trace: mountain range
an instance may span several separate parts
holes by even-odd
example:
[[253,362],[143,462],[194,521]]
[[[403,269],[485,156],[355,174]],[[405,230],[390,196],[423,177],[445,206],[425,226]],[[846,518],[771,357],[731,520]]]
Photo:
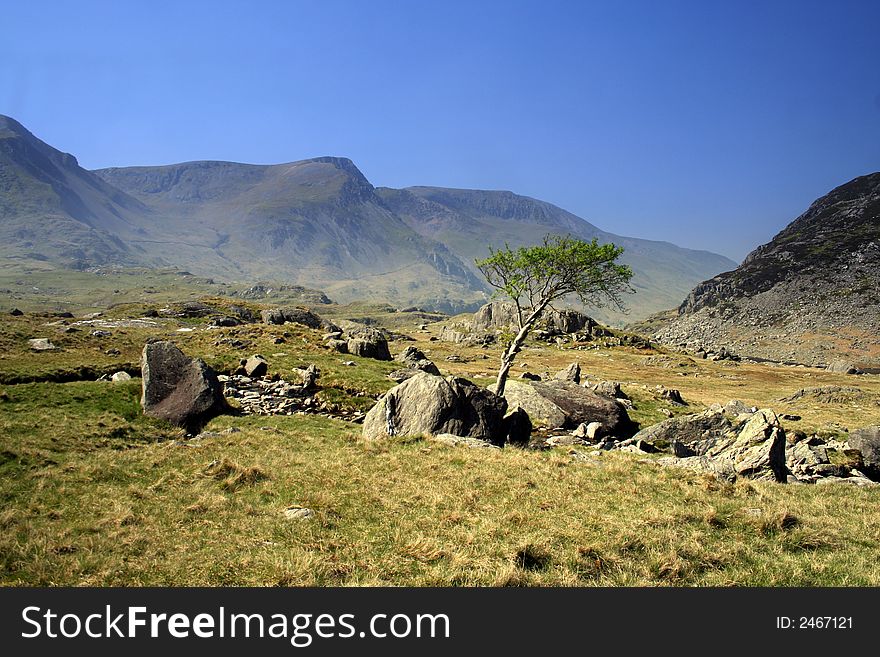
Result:
[[[0,116],[0,255],[8,267],[51,266],[80,269],[103,265],[183,268],[198,275],[242,282],[273,280],[322,289],[337,301],[371,300],[451,312],[473,309],[491,293],[473,263],[492,247],[534,244],[549,232],[614,243],[626,248],[622,260],[633,267],[636,294],[627,298],[630,321],[678,304],[696,284],[737,265],[722,255],[609,233],[553,204],[508,192],[419,187],[396,189],[373,186],[349,158],[323,157],[276,165],[257,165],[205,160],[164,166],[110,168],[91,171],[81,168],[75,158],[44,143],[11,117]],[[620,313],[599,310],[597,318],[620,322]]]

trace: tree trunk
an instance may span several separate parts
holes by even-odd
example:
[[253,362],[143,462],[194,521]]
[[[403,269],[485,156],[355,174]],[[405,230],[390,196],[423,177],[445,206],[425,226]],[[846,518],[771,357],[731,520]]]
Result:
[[499,396],[503,396],[507,379],[514,360],[517,354],[520,350],[528,334],[541,314],[551,300],[547,299],[540,302],[526,320],[503,354],[501,367],[497,376],[495,393]]

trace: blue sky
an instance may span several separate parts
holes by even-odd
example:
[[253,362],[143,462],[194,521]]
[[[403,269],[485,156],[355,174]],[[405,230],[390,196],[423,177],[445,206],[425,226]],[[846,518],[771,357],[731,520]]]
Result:
[[0,112],[15,117],[46,142],[76,155],[86,168],[214,159],[273,164],[327,154],[351,157],[375,186],[430,185],[511,190],[555,203],[612,232],[713,250],[738,259],[770,238],[820,195],[856,176],[880,169],[880,2],[676,2],[516,2],[292,1],[202,2],[0,2]]

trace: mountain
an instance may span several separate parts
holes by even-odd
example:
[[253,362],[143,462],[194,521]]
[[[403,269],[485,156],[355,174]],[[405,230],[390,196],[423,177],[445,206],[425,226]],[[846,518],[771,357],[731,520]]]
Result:
[[[180,267],[202,276],[247,283],[270,280],[322,289],[339,302],[367,299],[454,312],[475,308],[491,293],[472,262],[488,254],[488,246],[523,245],[537,242],[548,232],[618,243],[626,248],[624,259],[635,269],[634,285],[639,293],[627,299],[634,320],[675,303],[699,281],[736,264],[712,253],[682,249],[671,244],[612,235],[549,203],[505,192],[416,187],[399,190],[374,187],[348,158],[324,157],[277,165],[255,165],[205,160],[165,166],[111,168],[88,172],[72,157],[42,142],[11,118],[0,117],[0,254],[8,267],[53,266],[80,268],[106,264]],[[620,319],[620,315],[598,312],[599,319]]]
[[[379,188],[378,193],[392,209],[420,234],[442,243],[455,253],[479,275],[473,264],[475,258],[486,257],[489,247],[498,248],[508,244],[512,247],[535,244],[547,233],[568,234],[586,240],[597,238],[601,242],[612,242],[626,249],[620,260],[634,269],[633,285],[638,294],[624,299],[632,309],[629,316],[644,316],[675,305],[706,272],[718,272],[734,268],[737,264],[726,257],[705,251],[685,249],[670,243],[626,237],[606,232],[575,215],[549,203],[505,191],[489,191],[420,187],[400,189]],[[618,322],[628,316],[610,309],[590,310],[598,319]]]
[[80,167],[75,157],[52,148],[38,139],[12,118],[0,115],[0,256],[5,260],[22,263],[45,261],[70,267],[119,262],[134,264],[154,264],[144,252],[128,243],[129,239],[144,232],[139,226],[149,215],[149,210],[138,201],[103,181],[99,176]]
[[478,300],[481,281],[444,245],[421,237],[384,205],[372,186],[349,159],[324,157],[280,165],[250,165],[227,162],[193,162],[166,166],[101,169],[95,173],[106,182],[137,199],[151,210],[153,232],[162,237],[135,240],[136,245],[149,251],[159,251],[196,274],[221,277],[231,280],[280,280],[325,290],[331,297],[345,301],[371,296],[399,304],[417,303],[449,311]]
[[715,348],[725,345],[742,355],[819,365],[843,356],[866,368],[880,365],[880,172],[850,180],[814,202],[808,209],[769,242],[753,251],[739,267],[697,285],[678,309],[678,316],[660,330],[657,337],[665,342],[685,346]]

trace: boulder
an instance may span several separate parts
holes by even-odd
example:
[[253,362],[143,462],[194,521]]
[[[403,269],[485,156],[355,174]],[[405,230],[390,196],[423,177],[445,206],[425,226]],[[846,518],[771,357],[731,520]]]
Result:
[[504,433],[507,435],[505,440],[507,444],[524,447],[528,445],[531,436],[532,424],[530,419],[526,411],[517,405],[503,417],[504,426]]
[[[518,329],[519,323],[516,307],[513,303],[504,301],[495,301],[484,305],[474,313],[470,321],[470,326],[473,331],[482,332],[492,332],[500,330],[514,331]],[[571,334],[583,331],[589,332],[596,324],[595,320],[584,314],[570,309],[556,310],[551,309],[544,312],[538,323],[550,335]]]
[[347,344],[347,349],[349,354],[367,358],[372,358],[378,360],[391,361],[392,357],[389,350],[387,339],[378,331],[362,332],[362,337],[353,337],[348,339]]
[[833,361],[826,366],[826,371],[833,373],[852,374],[856,374],[860,373],[860,370],[854,366],[854,364],[848,361],[838,359]]
[[769,479],[784,483],[787,479],[788,471],[786,465],[785,450],[786,444],[785,433],[775,413],[769,409],[755,411],[739,432],[735,440],[723,441],[709,449],[706,455],[728,465],[738,476],[756,479]]
[[628,437],[634,433],[635,427],[623,406],[615,400],[604,397],[569,381],[525,382],[507,380],[504,395],[510,405],[518,405],[527,412],[532,421],[544,424],[550,428],[567,428],[572,429],[583,423],[599,422],[602,427],[603,434],[620,438]]
[[[707,437],[688,444],[686,440],[675,440],[670,443],[676,456],[659,459],[660,464],[686,468],[718,475],[731,480],[741,477],[787,482],[789,473],[786,463],[786,437],[775,413],[769,409],[763,409],[755,412],[736,428],[722,412],[710,410],[698,415],[675,418],[671,420],[689,420],[689,424],[680,426],[695,428],[707,425]],[[641,431],[633,437],[657,448],[658,441],[640,438]],[[669,426],[668,420],[659,424]]]
[[275,308],[261,311],[261,316],[264,323],[277,325],[289,322],[299,324],[314,329],[323,329],[334,332],[341,330],[334,324],[324,319],[307,309],[301,308]]
[[475,312],[471,320],[471,327],[476,331],[508,330],[518,325],[518,318],[515,305],[509,302],[499,301],[495,301],[484,305]]
[[554,377],[557,380],[569,381],[579,385],[581,377],[581,371],[579,363],[573,362],[564,369],[557,373]]
[[17,308],[13,308],[10,312],[9,314],[12,316],[21,316],[24,314],[21,310]]
[[267,374],[268,370],[268,362],[261,354],[255,354],[247,359],[244,364],[243,367],[245,375],[252,378],[259,378]]
[[551,334],[570,334],[583,331],[590,332],[596,324],[594,320],[585,314],[572,310],[551,310],[546,312],[542,322],[543,324]]
[[345,354],[349,354],[348,348],[348,344],[346,340],[338,339],[330,339],[325,342],[326,345],[339,353]]
[[119,383],[131,381],[132,377],[127,372],[123,371],[118,371],[111,376],[111,381],[114,383]]
[[860,452],[866,473],[875,479],[880,478],[880,426],[876,425],[862,428],[854,431],[849,434],[848,442],[850,447]]
[[396,435],[408,436],[449,434],[480,439],[500,446],[504,444],[506,437],[504,419],[507,403],[505,399],[464,379],[452,377],[445,378],[420,371],[414,376],[388,391],[367,414],[364,420],[362,434],[365,439],[371,440]]
[[216,312],[216,309],[201,302],[195,301],[188,301],[181,304],[180,309],[176,314],[180,317],[194,318],[207,316]]
[[56,348],[54,344],[52,344],[48,338],[36,338],[34,339],[29,339],[28,341],[30,349],[36,351],[44,351],[53,350]]
[[727,440],[735,436],[733,423],[722,411],[711,409],[698,414],[686,415],[669,418],[639,431],[633,438],[649,443],[662,450],[672,449],[675,442],[700,457],[721,441]]
[[190,359],[170,341],[154,341],[146,344],[142,354],[142,395],[141,404],[146,415],[165,420],[185,428],[191,433],[195,433],[210,419],[229,410],[228,405],[223,395],[222,386],[213,370],[200,359]]
[[396,357],[396,360],[404,364],[407,368],[422,371],[439,376],[440,372],[436,365],[429,359],[425,355],[421,350],[414,346],[408,346],[405,350]]

